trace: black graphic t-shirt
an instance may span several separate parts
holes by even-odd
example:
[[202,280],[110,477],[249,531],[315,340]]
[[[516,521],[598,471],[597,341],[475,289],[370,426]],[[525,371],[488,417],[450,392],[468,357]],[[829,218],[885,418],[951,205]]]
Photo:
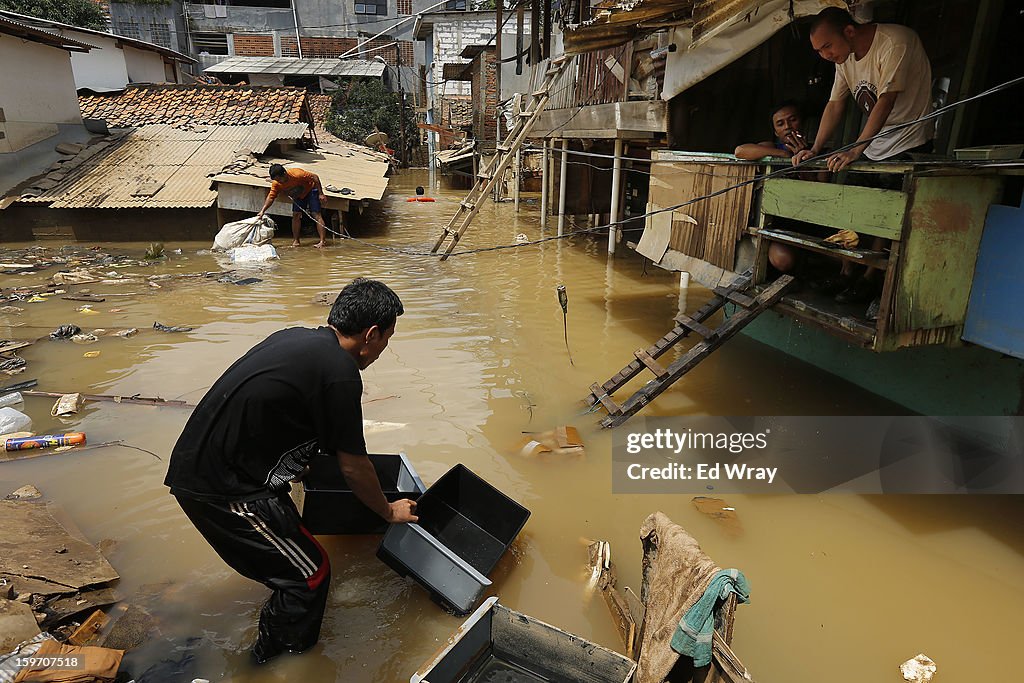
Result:
[[295,328],[279,331],[248,351],[221,376],[194,410],[173,450],[165,483],[173,494],[211,501],[234,501],[253,500],[274,495],[292,481],[321,450],[333,457],[337,451],[365,455],[361,408],[362,383],[355,359],[339,345],[334,331],[326,326],[317,329]]

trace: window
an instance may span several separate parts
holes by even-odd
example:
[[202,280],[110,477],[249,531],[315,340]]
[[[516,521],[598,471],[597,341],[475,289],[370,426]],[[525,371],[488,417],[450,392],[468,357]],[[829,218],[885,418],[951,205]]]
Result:
[[227,35],[222,33],[206,33],[196,32],[191,34],[195,52],[199,54],[222,55],[229,55],[228,47]]
[[445,11],[464,11],[468,9],[467,4],[468,6],[467,0],[451,0],[445,4]]
[[141,38],[139,25],[136,20],[132,19],[127,20],[116,20],[115,27],[117,34],[128,38],[139,39]]
[[357,0],[355,3],[355,13],[367,15],[387,15],[388,11],[387,4],[387,0]]
[[151,21],[149,27],[150,39],[153,43],[169,49],[172,47],[170,30],[168,24],[156,21]]

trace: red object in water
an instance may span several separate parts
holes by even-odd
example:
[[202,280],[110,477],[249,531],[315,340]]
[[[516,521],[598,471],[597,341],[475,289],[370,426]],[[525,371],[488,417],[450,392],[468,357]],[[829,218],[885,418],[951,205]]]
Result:
[[81,445],[86,443],[86,434],[79,432],[70,432],[65,434],[45,435],[7,439],[4,445],[6,451],[29,450],[27,449],[58,447],[76,445]]
[[407,202],[435,202],[435,199],[430,197],[411,197],[407,199]]

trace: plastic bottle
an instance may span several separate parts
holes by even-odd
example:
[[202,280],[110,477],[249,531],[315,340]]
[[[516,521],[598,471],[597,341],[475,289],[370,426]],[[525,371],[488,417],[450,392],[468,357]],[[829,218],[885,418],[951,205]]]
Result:
[[18,392],[13,392],[0,397],[0,408],[11,406],[23,403],[23,396]]
[[2,407],[0,410],[0,434],[6,434],[16,432],[31,430],[32,421],[29,416],[11,407]]
[[5,450],[10,451],[26,450],[36,448],[46,448],[85,444],[86,442],[86,434],[79,432],[70,432],[65,434],[43,435],[19,438],[10,438],[5,441]]

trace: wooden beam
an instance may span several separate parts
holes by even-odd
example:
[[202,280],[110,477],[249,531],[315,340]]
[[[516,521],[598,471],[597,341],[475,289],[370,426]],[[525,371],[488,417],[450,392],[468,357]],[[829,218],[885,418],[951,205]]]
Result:
[[908,194],[899,191],[797,180],[772,178],[764,181],[762,196],[762,210],[765,214],[784,217],[839,229],[848,229],[860,233],[896,240],[900,238],[908,203]]

